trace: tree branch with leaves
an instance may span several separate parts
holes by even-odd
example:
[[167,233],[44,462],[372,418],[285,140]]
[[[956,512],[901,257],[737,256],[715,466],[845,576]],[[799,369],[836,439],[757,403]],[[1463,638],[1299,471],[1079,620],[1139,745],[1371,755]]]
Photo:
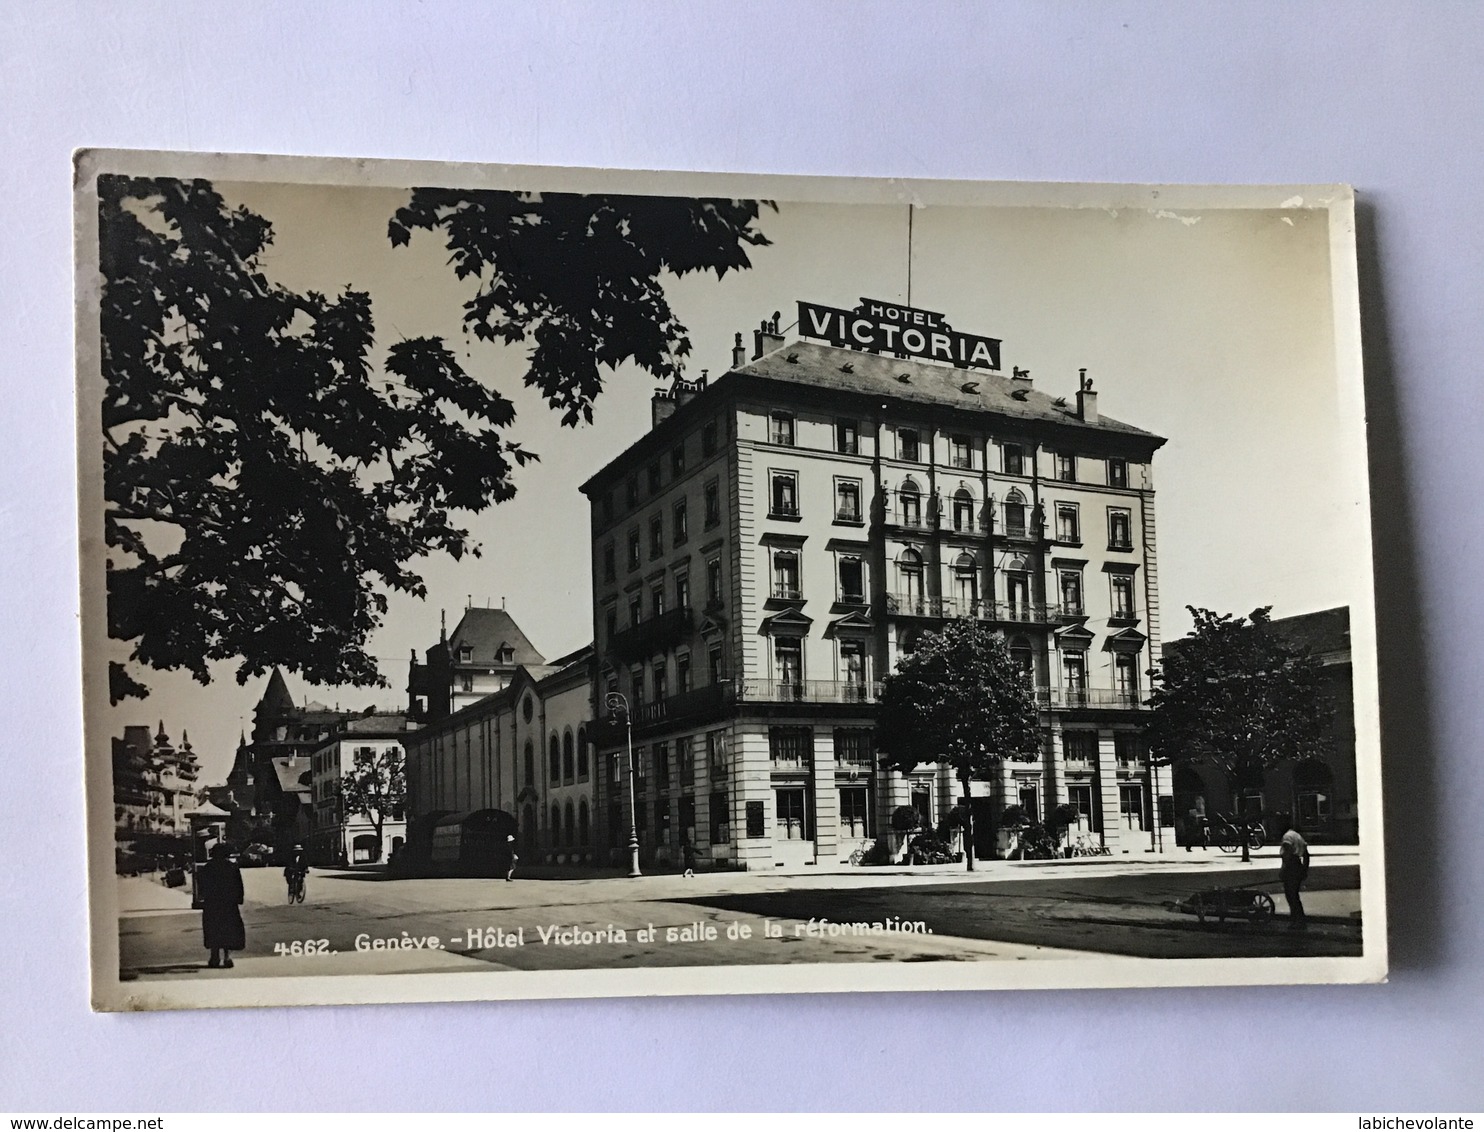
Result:
[[376,859],[380,860],[385,822],[406,807],[405,755],[398,746],[360,747],[354,752],[352,768],[343,774],[339,784],[343,820],[349,821],[353,815],[364,814],[371,823],[377,844]]

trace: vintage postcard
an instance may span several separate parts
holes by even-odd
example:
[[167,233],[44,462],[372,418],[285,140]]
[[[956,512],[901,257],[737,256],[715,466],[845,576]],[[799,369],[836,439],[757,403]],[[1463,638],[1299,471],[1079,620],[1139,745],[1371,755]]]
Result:
[[1375,626],[1352,192],[1344,186],[1159,187],[827,179],[86,150],[77,156],[78,438],[93,994],[98,1010],[623,995],[1380,981],[1387,972]]

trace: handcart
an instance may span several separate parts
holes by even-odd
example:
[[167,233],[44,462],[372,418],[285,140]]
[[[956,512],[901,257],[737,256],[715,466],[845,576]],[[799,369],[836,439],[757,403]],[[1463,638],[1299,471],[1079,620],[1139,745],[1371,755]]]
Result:
[[1244,920],[1254,923],[1265,923],[1275,914],[1275,905],[1271,896],[1262,890],[1243,888],[1216,888],[1196,893],[1174,904],[1175,910],[1194,915],[1203,923],[1211,918],[1224,923],[1227,919]]

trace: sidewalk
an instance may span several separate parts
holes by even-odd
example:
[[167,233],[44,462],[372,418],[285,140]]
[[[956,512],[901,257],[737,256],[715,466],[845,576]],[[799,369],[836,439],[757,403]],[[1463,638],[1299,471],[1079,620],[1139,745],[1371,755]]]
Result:
[[168,888],[151,876],[117,877],[120,917],[191,911],[191,890],[189,884],[178,888]]

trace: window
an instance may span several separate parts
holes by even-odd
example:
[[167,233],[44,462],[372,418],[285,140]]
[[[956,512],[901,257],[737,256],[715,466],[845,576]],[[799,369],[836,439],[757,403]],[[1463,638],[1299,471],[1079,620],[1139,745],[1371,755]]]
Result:
[[550,827],[551,833],[550,843],[554,848],[562,843],[562,815],[560,805],[554,802],[551,807]]
[[1115,756],[1118,769],[1131,772],[1142,771],[1145,760],[1145,750],[1142,736],[1125,732],[1119,732],[1114,735]]
[[577,813],[578,823],[578,845],[583,847],[590,845],[590,812],[587,800],[583,799],[579,801]]
[[898,441],[898,456],[902,461],[918,462],[920,454],[919,449],[919,435],[916,430],[908,429],[898,429],[897,433]]
[[709,803],[710,833],[710,841],[712,845],[727,845],[731,841],[728,792],[720,791],[711,793]]
[[1007,498],[1003,506],[1006,536],[1023,539],[1026,535],[1026,510],[1023,498],[1017,492],[1013,492]]
[[1034,685],[1034,653],[1028,642],[1023,638],[1018,638],[1009,645],[1009,652],[1012,663],[1021,674],[1027,685]]
[[1030,823],[1039,823],[1040,806],[1039,802],[1040,792],[1037,784],[1032,780],[1020,780],[1017,785],[1017,798],[1023,813]]
[[909,802],[912,809],[917,810],[922,826],[930,828],[932,825],[932,796],[931,785],[928,781],[921,779],[913,779],[910,785]]
[[657,704],[668,698],[669,691],[668,670],[668,664],[664,658],[657,658],[653,663],[653,678],[654,700]]
[[524,746],[523,759],[524,781],[526,786],[533,786],[535,781],[534,747],[532,741],[527,740]]
[[1108,549],[1132,549],[1130,511],[1122,509],[1110,508],[1108,512]]
[[922,511],[920,490],[916,482],[909,478],[904,480],[899,493],[900,515],[902,525],[912,527],[922,527]]
[[783,446],[793,446],[795,442],[795,422],[792,415],[780,413],[773,413],[770,417],[769,439],[772,444]]
[[861,484],[859,480],[850,480],[840,479],[836,481],[836,521],[858,523],[862,521],[861,502]]
[[868,819],[869,815],[868,794],[866,785],[844,786],[839,788],[840,804],[840,833],[842,837],[854,839],[863,839],[870,836]]
[[629,531],[627,547],[627,564],[629,570],[638,569],[641,563],[641,543],[639,531],[636,529]]
[[1135,615],[1134,604],[1134,580],[1130,575],[1112,574],[1110,578],[1112,595],[1112,616],[1116,619],[1133,619]]
[[723,652],[721,644],[717,643],[708,646],[708,680],[713,685],[720,683],[723,678]]
[[778,769],[806,769],[812,764],[812,729],[808,727],[791,727],[771,727],[769,733],[771,763]]
[[961,617],[972,617],[978,615],[978,566],[973,556],[966,553],[959,556],[954,565],[953,574],[955,605],[955,613]]
[[637,477],[630,477],[626,485],[626,502],[629,509],[637,508],[639,496],[639,486]]
[[651,603],[652,617],[659,618],[665,611],[665,593],[663,585],[659,584],[651,587]]
[[1095,832],[1092,785],[1086,783],[1073,783],[1068,786],[1068,804],[1076,816],[1071,826],[1077,830],[1087,830]]
[[1144,831],[1146,826],[1143,785],[1139,783],[1124,782],[1119,785],[1120,807],[1120,816],[1126,829],[1132,831]]
[[840,666],[840,677],[847,702],[865,702],[865,691],[867,682],[865,644],[863,640],[842,640],[839,644]]
[[797,518],[799,514],[797,495],[797,475],[791,472],[774,472],[771,477],[770,518]]
[[708,457],[715,454],[717,448],[718,428],[715,421],[709,421],[702,428],[702,450],[703,456]]
[[1085,705],[1087,697],[1087,681],[1085,652],[1066,652],[1063,657],[1063,666],[1066,689],[1067,701],[1070,705]]
[[683,694],[692,690],[690,653],[679,653],[676,658],[676,675],[677,693]]
[[810,836],[807,820],[806,805],[806,793],[804,787],[780,787],[775,790],[776,802],[776,837],[783,840],[808,840]]
[[1079,510],[1077,504],[1058,504],[1056,511],[1057,530],[1056,540],[1063,543],[1080,544],[1081,540],[1080,535]]
[[630,668],[631,707],[642,705],[645,699],[645,686],[644,671],[642,665],[635,665]]
[[898,596],[904,612],[920,614],[924,612],[923,570],[921,555],[915,550],[909,548],[903,551],[898,561],[898,569],[901,589]]
[[776,550],[773,554],[773,584],[772,597],[782,599],[796,599],[800,597],[799,556],[797,552],[792,550]]
[[1059,588],[1061,611],[1064,615],[1079,616],[1083,615],[1082,586],[1081,571],[1069,569],[1058,570]]
[[1076,455],[1060,453],[1054,457],[1055,478],[1060,481],[1067,482],[1076,482]]
[[1136,654],[1128,653],[1118,653],[1115,657],[1115,688],[1120,702],[1125,706],[1131,706],[1139,702],[1139,691],[1138,668]]
[[707,596],[708,606],[719,606],[722,602],[722,570],[720,558],[708,560],[706,567]]
[[717,526],[721,523],[721,506],[719,488],[719,481],[711,480],[705,486],[704,492],[705,526],[708,530]]
[[779,637],[774,639],[774,671],[778,684],[779,698],[796,700],[801,698],[803,682],[802,647],[802,639],[798,637]]
[[650,519],[649,527],[650,543],[650,560],[656,559],[664,553],[663,520],[662,514],[655,514]]
[[1110,458],[1107,463],[1108,482],[1109,486],[1124,488],[1128,487],[1128,468],[1126,460],[1114,458]]
[[564,782],[572,782],[575,776],[575,747],[573,734],[569,728],[563,735],[562,748],[562,778]]
[[670,788],[670,771],[669,748],[668,744],[664,742],[653,745],[653,755],[656,786],[658,790],[665,791]]
[[605,582],[613,582],[616,578],[616,558],[614,545],[610,543],[603,548],[603,578]]
[[630,596],[629,609],[629,623],[630,627],[636,626],[642,622],[642,597],[638,592]]
[[678,547],[684,544],[688,538],[687,502],[684,498],[676,502],[673,507],[673,545]]
[[559,737],[554,733],[550,736],[549,749],[549,766],[548,771],[549,781],[553,783],[561,782],[561,746]]
[[835,759],[838,765],[864,770],[874,769],[874,732],[868,728],[838,728],[834,734]]
[[675,577],[676,609],[686,609],[691,605],[690,597],[688,573],[677,573]]
[[685,451],[683,443],[673,448],[671,454],[671,464],[672,478],[678,478],[683,475],[685,468]]
[[728,778],[728,767],[726,733],[722,731],[711,731],[706,736],[707,746],[708,775],[713,782],[724,781]]
[[577,761],[576,772],[578,781],[586,781],[589,776],[589,748],[585,728],[579,728],[577,739]]
[[[687,786],[693,785],[695,775],[693,746],[690,737],[682,737],[677,739],[675,743],[676,763],[681,784]],[[694,825],[693,819],[689,822],[682,822],[683,826]]]
[[1096,734],[1089,732],[1069,732],[1063,732],[1063,751],[1065,761],[1069,763],[1090,764],[1096,762]]
[[474,689],[474,680],[472,674],[463,674],[460,678],[460,690],[464,692],[472,692]]
[[660,490],[662,481],[661,474],[661,466],[657,460],[648,466],[647,473],[648,490],[651,495],[657,494]]
[[969,439],[963,436],[953,436],[950,441],[950,462],[953,467],[963,469],[968,469],[972,467],[972,452]]
[[953,526],[955,531],[964,532],[972,532],[975,526],[974,515],[974,498],[967,489],[960,489],[955,493],[952,504]]
[[528,694],[524,699],[522,707],[523,720],[528,723],[532,720],[534,712],[534,699]]
[[1002,467],[1005,474],[1020,476],[1024,474],[1025,453],[1023,447],[1018,444],[1005,444],[1002,448]]
[[837,597],[841,602],[854,603],[865,603],[864,569],[862,559],[857,555],[844,555],[838,559],[838,588]]
[[859,441],[858,422],[851,420],[837,420],[836,425],[836,449],[838,453],[855,455],[859,453]]

